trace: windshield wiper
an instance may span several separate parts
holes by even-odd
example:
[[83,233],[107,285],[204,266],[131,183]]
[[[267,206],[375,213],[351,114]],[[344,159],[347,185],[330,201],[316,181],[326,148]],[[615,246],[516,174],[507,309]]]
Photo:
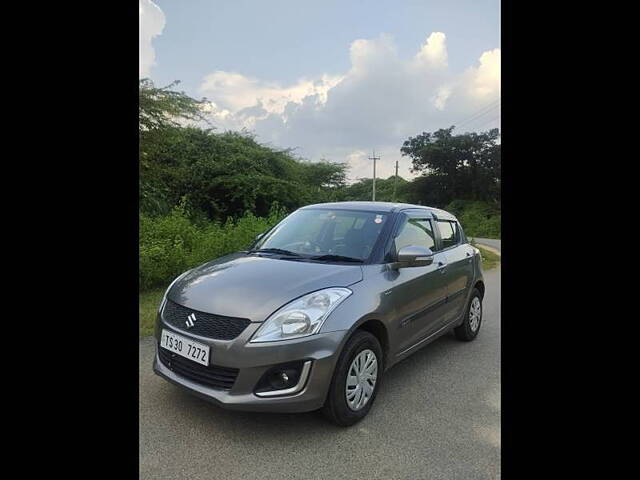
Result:
[[295,252],[287,250],[276,248],[263,248],[265,249],[249,250],[248,254],[249,253],[271,253],[297,257],[301,256],[301,255]]
[[265,249],[249,250],[248,254],[255,253],[270,253],[293,257],[296,257],[304,259],[320,261],[337,261],[346,262],[363,263],[363,260],[358,258],[339,255],[331,254],[327,254],[308,257],[292,251],[276,248],[263,248]]
[[323,255],[310,257],[310,260],[340,261],[347,262],[352,262],[363,263],[363,260],[358,258],[339,255],[331,254],[327,254]]

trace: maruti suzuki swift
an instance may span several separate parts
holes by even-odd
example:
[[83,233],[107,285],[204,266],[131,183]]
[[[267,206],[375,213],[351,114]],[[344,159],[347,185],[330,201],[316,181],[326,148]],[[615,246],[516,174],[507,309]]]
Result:
[[169,286],[159,308],[155,332],[157,347],[153,368],[158,375],[200,397],[229,409],[276,412],[305,412],[319,409],[336,424],[348,427],[368,414],[382,385],[383,374],[395,364],[452,329],[462,342],[475,339],[482,323],[482,301],[485,290],[479,250],[469,244],[457,218],[444,210],[416,205],[378,202],[340,202],[312,205],[298,209],[268,231],[258,236],[248,250],[227,255],[183,273]]

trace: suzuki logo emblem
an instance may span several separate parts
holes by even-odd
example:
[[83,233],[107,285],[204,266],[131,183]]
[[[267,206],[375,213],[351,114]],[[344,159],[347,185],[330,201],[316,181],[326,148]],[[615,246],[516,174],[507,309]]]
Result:
[[196,319],[195,313],[194,315],[193,313],[188,316],[186,321],[185,323],[188,328],[190,328],[194,326]]

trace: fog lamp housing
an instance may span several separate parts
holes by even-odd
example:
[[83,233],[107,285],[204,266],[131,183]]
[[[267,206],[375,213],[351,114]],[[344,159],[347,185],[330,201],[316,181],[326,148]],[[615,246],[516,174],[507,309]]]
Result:
[[311,360],[281,364],[273,367],[263,374],[256,386],[254,393],[258,396],[264,397],[295,394],[304,388],[311,364]]

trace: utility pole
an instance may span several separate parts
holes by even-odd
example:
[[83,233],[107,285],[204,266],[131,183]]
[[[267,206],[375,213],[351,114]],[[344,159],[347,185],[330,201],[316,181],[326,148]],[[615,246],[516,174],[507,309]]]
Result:
[[376,160],[378,160],[381,158],[375,156],[375,148],[373,151],[373,156],[368,158],[373,161],[373,180],[372,197],[372,201],[375,201],[376,187],[375,189],[376,183]]
[[393,194],[393,202],[397,201],[396,200],[397,185],[398,175],[398,160],[396,160],[395,169],[394,187]]

